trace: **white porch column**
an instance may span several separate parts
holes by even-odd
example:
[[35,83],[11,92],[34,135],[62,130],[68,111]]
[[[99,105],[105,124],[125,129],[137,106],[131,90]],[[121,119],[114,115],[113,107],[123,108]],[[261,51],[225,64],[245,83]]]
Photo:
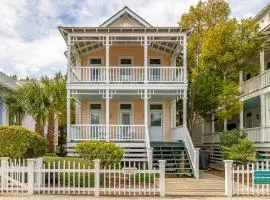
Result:
[[260,53],[260,73],[263,73],[265,69],[265,58],[264,47]]
[[186,34],[184,38],[183,53],[183,61],[184,75],[184,83],[187,83],[187,40],[186,42],[187,38],[186,40]]
[[148,127],[148,91],[146,90],[144,90],[144,124],[147,129]]
[[71,65],[71,46],[70,35],[68,35],[67,48],[67,61],[68,59],[67,66],[67,83],[70,83],[71,79],[70,75]]
[[[244,122],[243,124],[244,116],[243,111],[244,107],[243,107],[239,114],[239,129],[242,130],[244,129]],[[241,86],[243,82],[243,73],[242,69],[239,73],[239,78],[240,92],[241,94]]]
[[148,40],[147,36],[144,36],[144,83],[148,83]]
[[71,137],[70,128],[71,119],[70,112],[70,98],[71,98],[70,94],[70,90],[67,90],[67,142],[70,142],[70,135]]
[[109,53],[110,45],[109,36],[106,36],[106,44],[105,42],[106,50],[106,62],[105,66],[106,70],[106,83],[109,83],[109,64],[110,58]]
[[265,94],[261,94],[263,95],[260,95],[260,101],[261,105],[259,106],[261,106],[260,110],[261,116],[261,137],[260,141],[263,142],[264,142],[265,138],[264,128],[266,124],[266,117],[265,119],[266,115],[265,116],[266,112],[266,104],[265,99],[266,101]]
[[110,107],[109,106],[110,102],[109,99],[110,101],[110,96],[109,92],[111,92],[107,89],[106,88],[106,93],[105,97],[106,101],[106,139],[107,143],[109,140],[109,136],[110,138],[109,133],[109,124],[110,126],[109,118],[109,114],[110,110],[109,112]]
[[265,119],[266,119],[265,124],[266,126],[270,126],[270,93],[266,93],[265,96],[266,102],[265,109],[266,107],[265,112],[266,112],[265,115],[266,116]]
[[183,104],[183,125],[187,125],[187,90],[184,91]]
[[244,129],[244,113],[242,109],[239,114],[239,129],[242,130]]
[[3,125],[9,125],[9,110],[7,104],[3,103],[3,107],[2,110],[3,108],[2,115],[2,121]]
[[227,119],[224,119],[224,131],[227,131]]
[[177,127],[176,126],[176,100],[173,100],[171,103],[171,128]]

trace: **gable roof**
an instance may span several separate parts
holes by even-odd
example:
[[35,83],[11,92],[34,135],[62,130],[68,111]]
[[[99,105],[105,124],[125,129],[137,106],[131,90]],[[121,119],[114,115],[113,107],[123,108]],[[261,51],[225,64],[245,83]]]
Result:
[[141,17],[126,6],[124,8],[119,11],[114,15],[100,25],[100,27],[107,27],[112,25],[116,22],[123,17],[127,16],[127,15],[132,19],[137,22],[137,23],[143,27],[152,27],[152,25],[150,24]]
[[265,15],[266,12],[270,10],[270,3],[268,3],[254,18],[256,20],[260,19],[263,15]]

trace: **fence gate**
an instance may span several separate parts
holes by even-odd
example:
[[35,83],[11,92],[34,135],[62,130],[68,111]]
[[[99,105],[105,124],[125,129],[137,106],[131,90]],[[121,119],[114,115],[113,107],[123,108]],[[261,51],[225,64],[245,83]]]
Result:
[[252,195],[260,196],[258,195],[266,196],[270,195],[270,161],[263,161],[255,163],[251,163],[246,165],[233,166],[233,161],[225,160],[225,195],[230,196],[254,196]]
[[27,159],[26,161],[14,160],[9,160],[9,158],[1,158],[1,190],[0,192],[6,194],[14,194],[19,193],[31,195],[35,193],[42,194],[72,194],[100,196],[111,196],[115,195],[120,196],[134,196],[145,195],[154,196],[156,195],[165,196],[165,161],[159,161],[159,169],[148,170],[145,166],[138,163],[128,163],[110,166],[106,168],[100,166],[100,160],[94,160],[94,165],[84,166],[86,165],[81,166],[80,162],[60,161],[43,164],[43,158],[31,159]]
[[29,168],[25,160],[11,160],[8,158],[1,158],[0,175],[0,187],[0,193],[8,193],[12,194],[17,193],[22,193],[20,194],[28,193],[28,181],[32,178],[29,174]]

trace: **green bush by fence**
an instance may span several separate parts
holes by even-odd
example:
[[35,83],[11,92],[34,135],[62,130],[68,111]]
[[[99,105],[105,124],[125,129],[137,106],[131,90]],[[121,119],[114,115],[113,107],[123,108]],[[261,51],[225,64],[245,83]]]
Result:
[[20,126],[0,126],[0,157],[22,158],[33,158],[43,156],[46,150],[46,142],[41,136],[36,133],[25,128]]
[[75,145],[75,150],[79,155],[83,159],[92,161],[95,159],[99,159],[101,160],[100,164],[102,167],[106,167],[110,165],[117,164],[122,160],[124,152],[124,148],[119,147],[114,143],[107,142],[91,141],[85,141],[87,142],[82,142]]

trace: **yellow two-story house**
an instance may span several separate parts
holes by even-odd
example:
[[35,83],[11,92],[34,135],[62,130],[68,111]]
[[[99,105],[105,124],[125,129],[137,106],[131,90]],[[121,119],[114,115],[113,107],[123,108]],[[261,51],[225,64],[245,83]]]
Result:
[[[194,147],[186,128],[187,90],[187,41],[192,30],[179,27],[154,27],[147,22],[126,6],[98,27],[68,27],[60,26],[59,29],[68,46],[66,54],[68,62],[67,79],[67,143],[69,155],[73,153],[72,146],[78,142],[88,140],[92,140],[114,142],[126,149],[123,161],[138,162],[146,162],[149,168],[156,165],[159,158],[167,160],[167,172],[182,174],[180,163],[189,160],[183,166],[190,170],[190,174],[197,176],[197,166],[197,151]],[[183,98],[183,126],[176,127],[176,102],[179,98]],[[72,97],[76,102],[75,117],[75,123],[71,123],[70,101]],[[181,61],[180,66],[176,66],[176,60],[179,56]]]

